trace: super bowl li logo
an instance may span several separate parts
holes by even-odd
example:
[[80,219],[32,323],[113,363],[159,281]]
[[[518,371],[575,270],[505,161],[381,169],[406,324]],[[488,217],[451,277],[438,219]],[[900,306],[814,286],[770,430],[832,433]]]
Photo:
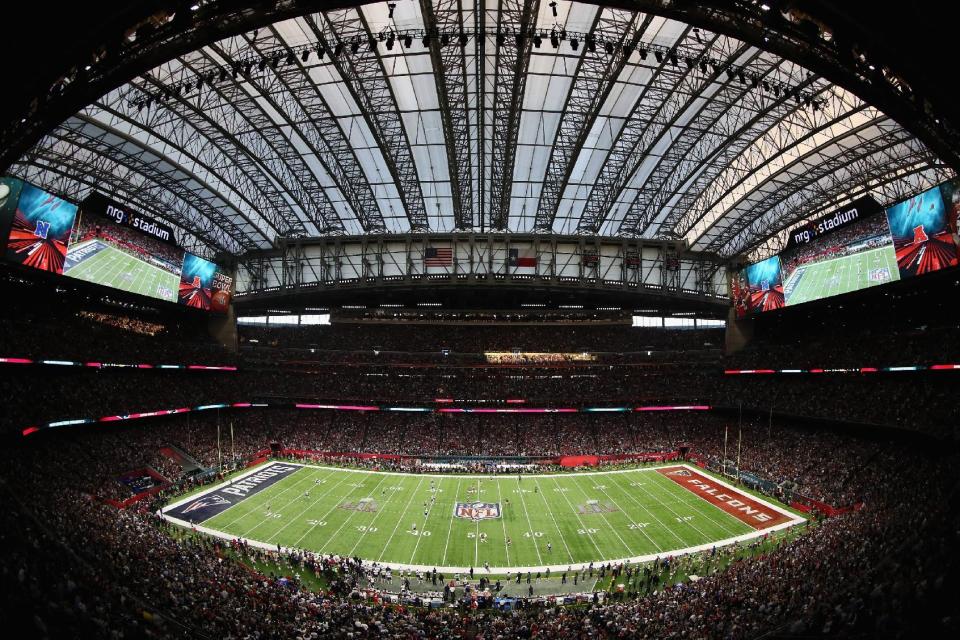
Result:
[[476,520],[499,518],[501,514],[500,503],[476,502],[457,502],[455,505],[455,517]]

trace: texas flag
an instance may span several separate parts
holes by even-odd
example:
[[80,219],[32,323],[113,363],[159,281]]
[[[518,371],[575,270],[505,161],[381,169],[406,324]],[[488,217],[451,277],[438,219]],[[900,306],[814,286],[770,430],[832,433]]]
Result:
[[533,253],[526,250],[521,250],[517,248],[510,248],[508,262],[509,266],[514,267],[537,267],[537,256]]

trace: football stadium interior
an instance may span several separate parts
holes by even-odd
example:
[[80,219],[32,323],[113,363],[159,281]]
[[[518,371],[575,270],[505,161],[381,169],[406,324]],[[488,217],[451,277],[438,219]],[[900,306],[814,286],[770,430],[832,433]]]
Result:
[[953,27],[940,8],[826,0],[138,0],[103,6],[32,3],[6,22],[4,99],[0,105],[0,570],[1,618],[12,637],[199,639],[940,638],[960,635],[960,268],[960,108],[954,87]]

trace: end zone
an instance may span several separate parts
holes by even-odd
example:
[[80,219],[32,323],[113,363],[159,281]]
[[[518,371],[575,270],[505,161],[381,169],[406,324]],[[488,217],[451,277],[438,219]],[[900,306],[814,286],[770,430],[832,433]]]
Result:
[[723,511],[759,531],[787,523],[796,523],[804,520],[772,504],[744,493],[724,482],[700,473],[687,465],[655,469],[656,471]]
[[223,512],[247,498],[267,488],[278,481],[301,469],[301,465],[274,462],[267,466],[254,469],[207,491],[163,508],[161,513],[177,520],[192,524],[202,523]]

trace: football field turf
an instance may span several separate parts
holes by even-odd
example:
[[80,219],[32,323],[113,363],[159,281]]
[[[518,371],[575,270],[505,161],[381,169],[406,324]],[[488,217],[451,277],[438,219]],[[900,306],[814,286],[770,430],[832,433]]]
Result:
[[799,267],[784,282],[785,301],[788,306],[854,291],[898,280],[899,276],[895,252],[892,244],[859,253]]
[[99,241],[94,240],[77,247],[71,246],[64,269],[64,274],[74,278],[168,301],[176,302],[179,285],[179,276],[166,271]]
[[[353,470],[273,462],[246,476],[264,484],[250,488],[251,480],[238,479],[184,499],[163,509],[171,521],[230,539],[238,537],[267,548],[298,548],[318,553],[352,556],[397,567],[457,571],[489,564],[491,571],[549,567],[556,571],[587,563],[622,560],[640,561],[761,536],[766,532],[798,524],[802,519],[768,501],[764,502],[687,467],[676,466],[586,473],[531,475],[421,475]],[[682,483],[705,480],[734,505],[748,502],[776,516],[763,525],[721,507]]]

